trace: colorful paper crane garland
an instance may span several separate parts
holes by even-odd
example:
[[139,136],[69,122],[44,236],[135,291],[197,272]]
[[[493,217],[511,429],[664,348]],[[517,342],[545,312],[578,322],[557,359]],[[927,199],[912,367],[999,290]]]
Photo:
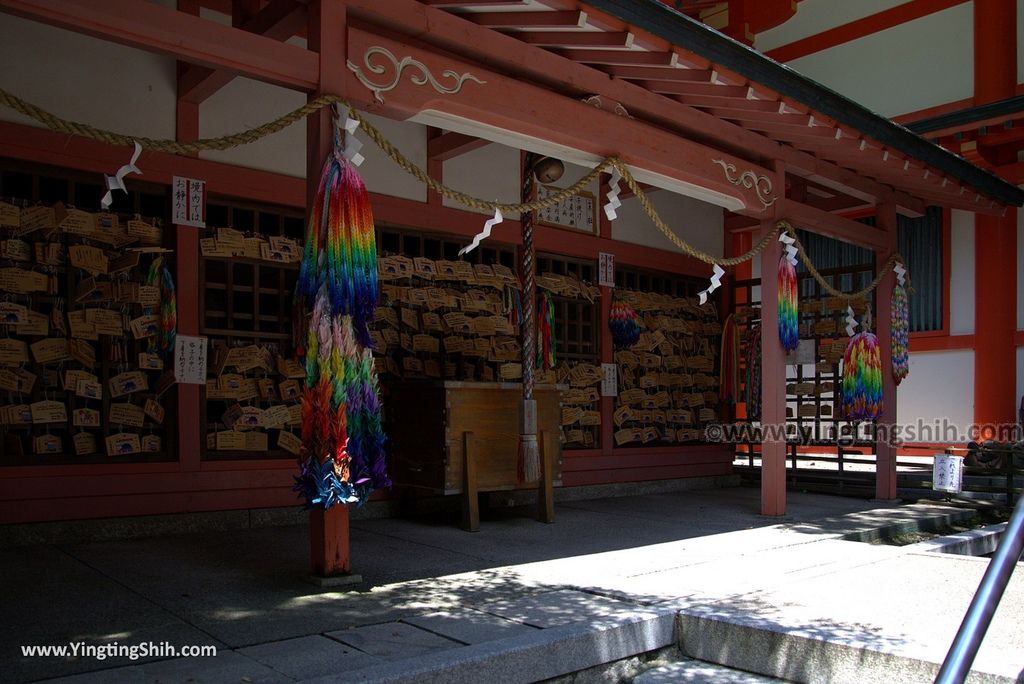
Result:
[[877,336],[866,330],[862,330],[851,338],[844,355],[841,393],[843,416],[849,421],[872,421],[878,418],[883,408],[882,393],[882,374],[881,351]]
[[385,467],[380,403],[368,326],[372,321],[377,300],[377,266],[373,219],[367,191],[353,164],[337,151],[325,162],[309,224],[296,292],[297,307],[303,311],[308,328],[305,350],[299,350],[305,361],[306,378],[302,404],[302,448],[299,474],[294,488],[305,501],[306,508],[327,508],[340,503],[364,503],[371,490],[390,486]]
[[893,377],[897,386],[909,373],[909,309],[907,292],[904,286],[906,269],[900,264],[896,264],[894,269],[897,275],[897,283],[893,290],[891,304],[891,353]]
[[637,314],[634,308],[618,296],[614,295],[611,304],[608,323],[615,349],[620,350],[627,349],[633,346],[640,340],[640,328],[637,318]]
[[[158,255],[151,263],[144,283],[149,286],[157,287],[159,292],[159,309],[156,313],[159,320],[159,333],[148,338],[147,347],[147,352],[157,354],[166,362],[172,358],[176,341],[177,315],[175,288],[172,275],[163,257]],[[146,309],[147,315],[154,315],[153,309]]]
[[747,417],[750,421],[759,421],[761,414],[761,388],[762,376],[761,331],[760,327],[755,325],[750,328],[748,345],[747,350],[744,388]]
[[545,290],[539,297],[537,316],[537,338],[536,367],[547,370],[553,369],[557,363],[556,350],[554,305],[551,292]]

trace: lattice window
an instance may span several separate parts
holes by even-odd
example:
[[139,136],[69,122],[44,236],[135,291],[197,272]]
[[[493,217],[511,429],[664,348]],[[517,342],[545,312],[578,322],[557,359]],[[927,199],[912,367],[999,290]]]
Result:
[[[553,296],[557,356],[559,360],[595,363],[599,362],[599,346],[601,333],[597,325],[600,310],[599,301],[592,302],[582,298],[571,298],[559,295]],[[582,282],[591,283],[596,282],[596,269],[595,262],[554,256],[544,255],[537,258],[537,273],[542,274],[554,274],[574,277]]]
[[[200,310],[201,332],[211,341],[211,358],[215,358],[217,348],[228,349],[257,346],[268,351],[275,358],[294,359],[293,330],[293,293],[298,274],[298,262],[279,263],[263,258],[256,251],[247,255],[201,256],[199,277],[201,284]],[[289,407],[298,406],[298,398],[283,396],[281,386],[288,381],[275,369],[258,369],[243,374],[246,380],[255,380],[260,388],[258,396],[239,401],[232,398],[207,399],[203,404],[203,422],[207,430],[207,441],[203,453],[203,459],[294,458],[294,454],[280,447],[282,432],[297,434],[298,424],[293,420],[285,427],[265,428],[266,446],[260,440],[242,450],[217,442],[217,434],[228,430],[238,407],[255,407],[265,411],[283,403]],[[275,237],[286,237],[301,245],[304,237],[304,218],[299,210],[214,198],[207,205],[207,229],[203,238],[216,239],[223,227],[239,231],[247,238],[265,240]],[[292,378],[300,388],[302,379]]]

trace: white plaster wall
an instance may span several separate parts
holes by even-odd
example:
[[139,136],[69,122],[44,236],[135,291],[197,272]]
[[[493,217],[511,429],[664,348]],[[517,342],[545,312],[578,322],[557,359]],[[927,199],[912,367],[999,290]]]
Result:
[[[974,408],[974,352],[970,350],[910,353],[910,373],[897,389],[897,420],[902,425],[915,424],[918,420],[929,426],[936,420],[946,420],[963,430],[973,422]],[[940,439],[917,439],[913,441],[944,441]]]
[[[666,224],[681,238],[695,247],[716,256],[724,256],[723,210],[719,207],[665,190],[660,190],[649,193],[650,201]],[[618,217],[612,224],[612,239],[672,251],[678,249],[657,229],[644,212],[636,198],[628,198],[618,212]]]
[[798,4],[795,16],[779,26],[756,35],[755,47],[762,51],[767,51],[822,32],[893,7],[903,3],[907,0],[861,0],[849,1],[825,0],[804,0]]
[[951,335],[973,334],[975,329],[975,217],[973,213],[953,209],[951,216],[950,324],[949,329]]
[[[234,133],[264,124],[303,105],[306,100],[305,94],[239,76],[233,80],[200,105],[200,137],[213,137]],[[201,158],[300,177],[305,177],[306,121],[300,121],[276,133],[250,144],[222,151],[206,151],[200,153]]]
[[[486,146],[446,161],[443,167],[443,178],[446,185],[477,198],[505,203],[519,203],[521,195],[521,186],[519,181],[520,153],[517,149],[496,143],[492,143]],[[444,197],[443,205],[486,214],[493,213],[488,211],[470,209],[453,200]],[[508,218],[519,218],[514,214]]]
[[[302,106],[306,100],[305,94],[245,78],[236,78],[200,106],[200,136],[205,137],[219,136],[258,126]],[[228,150],[201,153],[202,158],[299,177],[306,176],[306,121],[302,120],[257,142]],[[426,189],[424,185],[403,171],[363,134],[356,132],[364,144],[361,152],[367,160],[359,167],[369,191],[420,201],[426,201]],[[426,168],[426,128],[420,124],[401,122],[363,113],[370,123],[377,128],[408,158],[422,168]]]
[[[426,202],[427,192],[425,185],[403,170],[389,158],[371,141],[357,130],[356,136],[364,143],[361,152],[367,160],[358,168],[369,191],[422,202]],[[427,148],[426,127],[415,123],[391,120],[363,112],[362,115],[390,141],[394,144],[404,156],[421,168],[426,169],[427,159]]]
[[[964,3],[950,8],[790,62],[790,67],[880,114],[889,117],[971,97],[973,87],[973,16],[971,3]],[[859,4],[830,2],[829,5]]]
[[[0,19],[0,87],[59,116],[125,134],[159,138],[173,138],[175,131],[175,63],[173,59],[122,46],[5,14]],[[33,121],[6,108],[0,108],[0,119],[37,126]]]

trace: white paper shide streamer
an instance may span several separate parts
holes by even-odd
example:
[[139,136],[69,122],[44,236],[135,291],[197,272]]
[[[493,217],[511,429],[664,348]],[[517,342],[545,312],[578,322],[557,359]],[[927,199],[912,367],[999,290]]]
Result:
[[706,303],[710,294],[720,287],[722,278],[726,272],[717,264],[713,264],[713,274],[710,279],[710,283],[708,288],[698,293],[699,302],[701,306]]
[[113,199],[113,190],[119,190],[126,193],[124,178],[128,173],[142,174],[141,170],[135,165],[142,151],[142,146],[136,141],[134,141],[134,150],[130,162],[120,167],[114,176],[105,176],[107,186],[108,190],[101,200],[101,205],[104,210],[110,209]]
[[897,278],[897,282],[900,287],[905,286],[906,282],[906,269],[902,263],[897,262],[894,265],[893,269],[896,274]]
[[852,337],[855,333],[856,328],[858,324],[855,315],[854,311],[851,306],[848,305],[846,319],[845,318],[846,326],[846,333],[848,337]]
[[358,167],[365,161],[365,157],[359,153],[364,144],[355,137],[355,132],[359,125],[357,120],[347,117],[343,127],[346,133],[343,154],[354,166]]
[[619,195],[621,190],[620,186],[621,174],[618,169],[613,167],[609,183],[610,188],[606,195],[607,201],[603,207],[607,217],[610,221],[617,219],[617,210],[622,204],[619,199]]
[[479,233],[475,235],[471,243],[467,246],[459,250],[458,255],[461,256],[475,249],[484,240],[490,237],[493,227],[503,221],[503,216],[499,209],[495,209],[494,217],[486,221],[483,228]]
[[779,236],[778,240],[785,245],[786,255],[787,260],[794,268],[797,264],[797,257],[798,251],[795,245],[795,238],[783,231]]

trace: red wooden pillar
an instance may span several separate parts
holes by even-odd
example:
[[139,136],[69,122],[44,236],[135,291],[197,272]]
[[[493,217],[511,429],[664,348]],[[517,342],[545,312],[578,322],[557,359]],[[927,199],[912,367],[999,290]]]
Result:
[[[754,230],[743,230],[726,234],[727,256],[734,257],[744,254],[752,248]],[[750,303],[746,289],[736,289],[730,288],[730,308],[723,311],[723,318],[731,312],[731,310]],[[749,280],[753,278],[752,259],[735,266],[732,271],[731,275],[732,281],[740,281]],[[742,419],[747,417],[747,409],[746,404],[742,396],[736,396],[735,401],[735,419]]]
[[728,4],[728,23],[723,32],[730,37],[747,45],[752,45],[754,37],[750,29],[749,22],[749,18],[753,4],[753,0],[731,0]]
[[[318,90],[310,99],[326,93],[343,95],[346,67],[347,43],[346,14],[344,0],[313,0],[309,3],[308,48],[319,53],[320,71],[320,82]],[[310,513],[310,545],[312,574],[322,577],[349,573],[351,568],[349,542],[349,511],[345,505],[336,505],[328,510],[316,509]],[[323,162],[332,149],[334,132],[331,108],[325,108],[307,119],[307,208],[312,206]],[[311,215],[311,209],[307,210],[307,215]]]
[[[893,271],[890,267],[883,277],[876,292],[876,311],[874,325],[880,344],[882,367],[883,410],[877,422],[881,429],[879,433],[881,437],[876,443],[876,499],[891,500],[897,498],[897,478],[896,449],[891,440],[893,433],[892,428],[897,423],[897,395],[892,370],[891,319],[891,295],[896,279]],[[886,249],[875,251],[876,268],[882,268],[886,261],[897,248],[897,222],[895,205],[889,202],[876,207],[876,226],[885,232]]]
[[[976,215],[975,322],[975,363],[974,420],[979,425],[1014,424],[1016,404],[1014,332],[1016,328],[1016,288],[1017,210],[1010,207],[1002,217]],[[974,3],[975,104],[980,105],[1014,96],[1016,83],[1016,0],[986,0]]]
[[[198,336],[200,331],[198,278],[199,268],[199,230],[193,227],[174,225],[176,266],[177,330],[181,335]],[[200,406],[200,384],[177,384],[178,440],[179,464],[184,471],[196,471],[200,470],[200,457],[203,435]],[[191,141],[199,138],[199,105],[178,98],[176,104],[176,140],[181,141]],[[178,0],[178,10],[199,16],[200,9],[198,0]],[[179,61],[178,68],[179,76],[188,66]]]
[[[599,323],[601,336],[600,341],[600,360],[601,364],[614,363],[614,348],[610,329],[608,325],[614,288],[600,285],[600,306]],[[611,455],[614,448],[614,424],[613,420],[614,406],[614,397],[601,396],[599,408],[601,416],[600,447],[602,454]],[[599,187],[599,205],[598,220],[599,236],[611,240],[612,236],[612,222],[608,218],[603,209],[603,203],[606,193],[610,191],[610,175],[601,173]]]
[[[785,388],[786,384],[786,358],[778,336],[778,283],[776,275],[781,254],[781,242],[773,239],[761,254],[761,337],[762,355],[761,422],[763,431],[761,447],[761,514],[768,516],[783,516],[786,508],[786,444],[784,430],[786,422]],[[775,219],[762,221],[758,240],[774,228]]]

